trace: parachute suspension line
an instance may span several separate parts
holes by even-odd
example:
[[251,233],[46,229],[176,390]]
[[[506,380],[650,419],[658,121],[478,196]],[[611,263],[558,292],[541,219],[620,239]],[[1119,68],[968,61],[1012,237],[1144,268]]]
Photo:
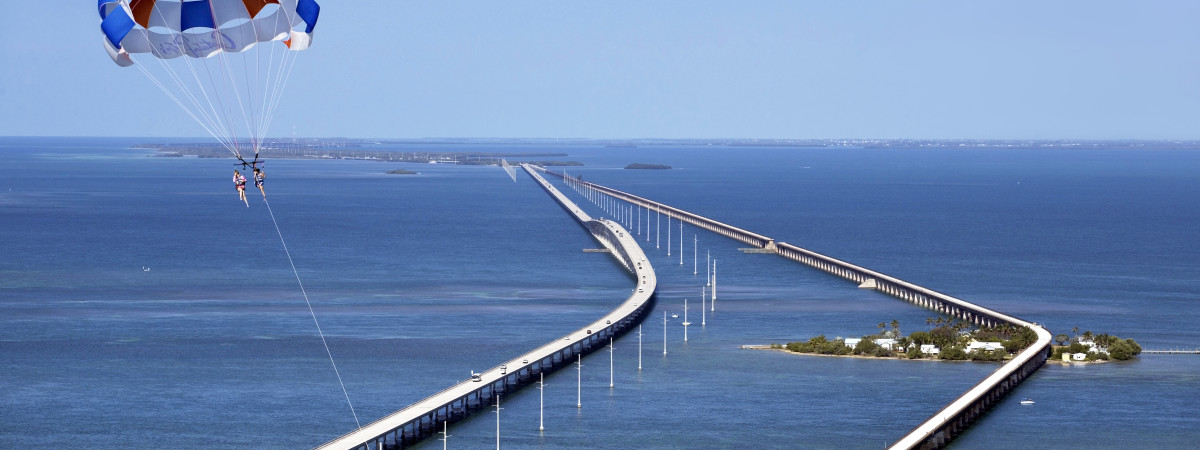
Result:
[[[266,105],[264,102],[257,102],[258,110],[254,106],[257,99],[260,94],[266,90],[266,86],[261,73],[263,56],[259,53],[266,53],[260,50],[255,52],[253,84],[249,75],[249,63],[246,61],[247,57],[247,52],[242,52],[243,62],[247,69],[243,71],[246,82],[248,93],[248,99],[251,104],[251,110],[253,122],[255,128],[254,133],[256,137],[255,152],[255,159],[257,160],[265,136],[266,130],[262,125],[266,113],[265,109]],[[266,43],[269,46],[274,41]],[[272,54],[274,50],[274,46],[272,46]]]
[[151,73],[140,64],[134,63],[142,73],[178,106],[187,114],[193,118],[203,129],[220,142],[221,138],[203,121],[199,118],[186,106]]
[[271,60],[272,64],[269,68],[275,68],[274,73],[268,73],[267,78],[267,87],[269,88],[264,90],[264,111],[262,124],[264,131],[269,128],[272,122],[284,89],[286,82],[284,78],[285,73],[289,75],[296,57],[291,52],[285,49],[281,52],[279,63],[275,63],[275,54],[276,48],[272,47]]
[[[209,65],[201,60],[196,62],[204,67],[208,80],[207,85],[201,80],[190,55],[182,55],[183,60],[192,75],[196,86],[204,97],[215,121],[221,125],[225,140],[225,146],[236,158],[242,160],[235,132],[232,128],[232,124],[228,119],[228,114],[223,106],[224,102],[218,91],[217,85],[213,80]],[[212,90],[211,98],[206,86]],[[212,101],[212,97],[217,98],[216,102]],[[218,119],[224,117],[223,121]]]
[[273,121],[279,104],[282,99],[284,90],[290,79],[297,57],[296,55],[291,55],[291,51],[285,49],[281,63],[281,68],[277,73],[278,77],[272,97],[272,100],[267,110],[264,126],[269,127]]
[[[206,104],[201,104],[189,85],[184,83],[172,65],[159,58],[159,65],[175,80],[177,87],[191,99],[195,109],[203,113],[213,128],[221,132],[222,138],[217,140],[235,156],[239,156],[236,147],[236,140],[231,139],[232,133],[228,128],[228,124],[219,120],[220,115],[217,111],[205,85],[200,79],[195,69],[190,56],[186,55],[181,55],[191,74],[196,87],[204,98]],[[162,11],[155,8],[160,19],[164,22],[169,22]],[[214,91],[212,96],[216,96],[216,86],[210,80],[210,86]],[[149,45],[149,30],[146,31],[147,42]],[[204,105],[208,107],[206,112]]]
[[226,54],[223,47],[225,42],[221,41],[222,49],[218,55],[221,61],[222,75],[223,82],[233,90],[234,97],[237,101],[242,117],[243,123],[245,124],[248,136],[247,137],[250,141],[252,147],[255,143],[254,128],[251,127],[244,103],[242,99],[242,95],[238,88],[238,83],[234,78],[233,72],[229,69]]
[[271,218],[279,236],[281,243],[295,276],[309,310],[321,339],[346,400],[354,417],[357,427],[361,429],[361,425],[349,397],[326,340],[320,327],[316,316],[294,263],[283,237],[276,219],[265,195],[263,199],[267,207]]
[[[240,143],[238,140],[238,134],[231,118],[232,114],[231,108],[225,106],[225,102],[223,96],[217,95],[218,105],[224,118],[223,121],[225,128],[229,131],[234,148],[235,155],[239,160],[245,162],[240,150]],[[212,71],[208,64],[203,64],[206,73],[213,88],[216,89],[218,85],[213,77]],[[221,81],[222,85],[228,86],[228,83],[224,76],[225,70],[222,64],[221,73],[217,78]]]
[[[251,125],[251,117],[253,114],[253,105],[251,102],[251,114],[247,114],[246,106],[233,72],[229,67],[227,52],[225,47],[227,43],[223,37],[213,37],[220,42],[220,50],[218,56],[220,58],[222,70],[222,76],[233,91],[242,116],[242,120],[246,127],[247,136],[254,151],[256,160],[258,155],[259,141],[260,134],[257,131],[256,127]],[[210,6],[210,13],[214,24],[218,22],[216,16],[214,7]],[[249,65],[245,63],[245,53],[242,51],[243,59],[243,64],[247,69]],[[249,101],[249,82],[245,87]],[[244,75],[249,71],[244,69],[242,71]],[[219,33],[214,30],[214,35]],[[243,158],[241,162],[245,162]],[[241,159],[240,152],[239,159]]]
[[[260,103],[260,110],[257,115],[258,135],[265,136],[267,128],[265,125],[268,113],[268,93],[272,85],[270,84],[271,69],[274,63],[274,56],[276,48],[272,41],[266,44],[271,46],[268,60],[267,71],[265,77],[262,73],[262,56],[256,57],[255,76],[256,81],[261,79],[261,89],[254,93],[256,98],[261,95]],[[257,82],[254,86],[259,87]],[[258,155],[256,151],[256,160]],[[275,21],[278,22],[278,17]]]
[[[246,117],[245,109],[242,103],[240,92],[238,92],[236,84],[230,71],[227,64],[224,38],[219,36],[220,34],[218,29],[214,29],[213,34],[213,39],[219,42],[220,49],[217,56],[220,60],[221,73],[220,76],[222,84],[233,90],[236,99],[244,121]],[[226,119],[227,127],[233,131],[233,140],[237,158],[244,163],[245,161],[240,151],[240,144],[237,138],[236,128],[233,124],[233,120],[229,117],[233,115],[232,107],[227,110]],[[215,9],[210,3],[208,6],[212,22],[217,28],[221,25],[216,16]],[[223,99],[218,97],[221,102],[222,109],[225,109]],[[248,132],[252,131],[247,123]],[[209,74],[210,80],[212,75],[210,70]],[[205,65],[207,71],[209,66]],[[214,87],[217,85],[213,83]]]
[[[260,109],[257,118],[257,128],[256,132],[258,136],[265,136],[270,127],[277,106],[283,92],[282,75],[285,71],[290,72],[291,68],[289,61],[294,61],[294,56],[289,58],[290,51],[283,50],[277,63],[276,59],[277,45],[272,43],[270,52],[260,52],[268,56],[267,72],[265,76],[259,73],[256,78],[262,80]],[[262,57],[260,56],[256,61],[261,65]],[[276,20],[279,20],[278,16],[282,16],[287,14],[282,14],[277,16]]]
[[[176,70],[164,60],[157,58],[160,68],[174,81],[176,86],[188,99],[192,105],[192,110],[185,106],[151,74],[138,63],[139,68],[154,82],[186,112],[203,127],[220,143],[236,156],[236,150],[229,141],[229,130],[223,128],[217,119],[218,115],[209,96],[189,59],[185,56],[185,61],[192,74],[196,86],[204,97],[208,107],[206,112],[204,107],[188,85],[184,83]],[[198,112],[206,121],[201,121],[196,115]],[[149,40],[149,34],[146,34],[147,45],[151,44]],[[165,21],[160,10],[159,17]]]
[[[184,59],[186,64],[193,77],[196,88],[204,98],[212,117],[212,121],[217,124],[216,128],[220,131],[222,136],[221,143],[236,157],[241,159],[235,132],[231,129],[228,119],[228,115],[223,105],[223,100],[217,92],[217,86],[207,65],[202,63],[208,79],[208,87],[214,91],[211,96],[190,59]],[[185,91],[190,92],[190,88],[180,82],[180,88]],[[164,63],[167,70],[173,73],[174,69]],[[204,109],[197,100],[197,109]],[[180,58],[192,58],[185,55]]]
[[[270,97],[264,109],[264,119],[263,123],[264,131],[269,127],[273,120],[283,93],[292,72],[297,56],[292,54],[291,50],[283,49],[275,76],[274,83],[271,87]],[[286,9],[281,9],[282,14],[278,15],[276,20],[285,20],[287,24],[292,24],[292,18]],[[274,59],[275,47],[272,47],[271,58],[272,66],[275,66]],[[290,34],[287,39],[291,39]]]
[[257,159],[259,148],[260,135],[257,131],[257,112],[254,107],[254,86],[250,83],[248,58],[245,52],[240,52],[242,57],[242,64],[245,69],[241,71],[243,76],[243,81],[247,94],[247,101],[249,105],[250,112],[248,125],[251,138],[251,144],[254,151],[255,159]]
[[[214,117],[209,116],[189,88],[184,84],[175,71],[168,66],[163,65],[164,70],[172,79],[180,90],[193,105],[190,109],[178,96],[159,81],[156,76],[142,65],[135,62],[135,66],[170,99],[182,110],[196,121],[200,126],[223,146],[236,156],[237,154],[229,142],[228,132],[221,127]],[[199,118],[196,113],[200,114]]]
[[[285,48],[279,49],[273,46],[270,55],[270,62],[265,79],[263,94],[262,118],[259,125],[261,129],[260,133],[265,135],[272,123],[279,104],[282,98],[287,79],[291,72],[297,56]],[[276,62],[276,54],[278,50],[279,56],[278,62]]]
[[273,47],[271,56],[272,60],[271,66],[277,66],[273,74],[268,74],[268,85],[269,89],[264,93],[266,104],[264,108],[264,117],[261,125],[264,131],[270,127],[287,83],[295,63],[296,57],[291,51],[285,49],[281,53],[278,65],[275,63],[274,56],[275,49]]
[[[195,100],[198,109],[203,111],[206,104],[208,112],[211,114],[211,122],[220,126],[216,127],[222,132],[222,138],[220,141],[233,155],[238,156],[236,147],[236,143],[231,139],[232,133],[228,128],[227,124],[219,120],[221,113],[217,111],[216,105],[210,96],[208,91],[205,86],[190,59],[184,59],[186,64],[197,88],[205,99],[205,105],[201,105],[198,100]],[[175,73],[174,69],[167,63],[160,61],[171,73]],[[192,95],[189,87],[185,86],[180,82],[181,89]],[[215,85],[211,83],[211,77],[209,86],[214,90],[211,96],[216,97]],[[184,58],[191,58],[188,56],[180,56]]]
[[[215,118],[215,110],[211,116],[204,109],[189,87],[185,84],[174,69],[162,59],[156,58],[162,71],[173,80],[176,86],[192,104],[191,110],[179,100],[175,94],[168,89],[152,74],[141,64],[135,63],[142,72],[182,109],[201,125],[208,133],[224,146],[232,151],[225,139],[217,133],[222,131]],[[149,39],[149,34],[145,34],[147,45],[152,45]],[[211,106],[211,101],[207,99],[207,93],[205,93],[206,100]],[[200,114],[204,120],[197,117],[196,113]],[[197,86],[201,86],[197,78]],[[161,19],[163,13],[159,12]]]

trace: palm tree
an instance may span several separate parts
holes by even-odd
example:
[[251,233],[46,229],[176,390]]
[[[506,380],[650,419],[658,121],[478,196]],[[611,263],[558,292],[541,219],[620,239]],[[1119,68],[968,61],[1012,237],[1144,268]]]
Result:
[[934,320],[932,317],[931,317],[927,317],[925,321],[926,321],[926,323],[930,328],[931,331],[933,327],[932,325]]
[[1083,336],[1084,340],[1088,341],[1092,341],[1094,344],[1093,337],[1094,337],[1093,333],[1089,330],[1083,333]]
[[890,325],[893,332],[894,337],[899,337],[900,335],[898,327],[899,323],[898,320],[895,319],[891,321]]
[[1078,327],[1076,326],[1072,328],[1072,333],[1076,336],[1074,337],[1078,337]]
[[884,331],[886,327],[886,323],[884,322],[880,322],[877,326],[880,330],[880,335],[882,336]]

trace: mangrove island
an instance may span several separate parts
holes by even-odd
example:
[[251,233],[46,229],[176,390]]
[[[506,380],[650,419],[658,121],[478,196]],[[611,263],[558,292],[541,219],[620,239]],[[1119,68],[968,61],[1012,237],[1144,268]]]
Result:
[[626,166],[625,169],[647,169],[662,170],[671,169],[671,166],[667,165],[655,164],[637,163],[633,163]]

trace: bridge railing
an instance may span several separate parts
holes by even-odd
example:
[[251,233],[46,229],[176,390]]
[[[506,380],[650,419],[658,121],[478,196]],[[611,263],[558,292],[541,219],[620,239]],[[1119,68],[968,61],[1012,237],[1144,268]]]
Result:
[[918,294],[963,308],[997,320],[1015,324],[1030,324],[1021,319],[1007,315],[921,286],[869,269],[783,242],[777,244],[777,253],[794,260],[785,253],[789,251],[798,253],[859,274],[858,278],[845,276],[845,278],[860,282],[873,279],[880,283],[890,284]]
[[[572,180],[587,188],[590,188],[600,193],[645,207],[655,206],[660,212],[664,212],[670,217],[686,220],[694,225],[702,227],[725,235],[750,245],[766,248],[773,242],[771,238],[746,230],[701,216],[664,204],[608,187],[576,179]],[[567,179],[566,175],[542,168],[537,168],[542,172],[565,179]],[[722,229],[728,233],[721,233]]]

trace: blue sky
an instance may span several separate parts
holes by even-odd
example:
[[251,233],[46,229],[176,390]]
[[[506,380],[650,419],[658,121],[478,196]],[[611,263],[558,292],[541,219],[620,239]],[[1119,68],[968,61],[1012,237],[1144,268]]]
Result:
[[[470,1],[318,0],[323,8],[313,47],[301,54],[270,135],[328,136],[368,137],[801,138],[1200,139],[1200,2],[1017,1],[1003,2],[919,1],[806,2],[802,1]],[[104,52],[94,1],[85,0],[52,9],[42,2],[7,2],[0,27],[0,135],[137,136],[205,136],[204,132],[134,68],[118,68]]]

